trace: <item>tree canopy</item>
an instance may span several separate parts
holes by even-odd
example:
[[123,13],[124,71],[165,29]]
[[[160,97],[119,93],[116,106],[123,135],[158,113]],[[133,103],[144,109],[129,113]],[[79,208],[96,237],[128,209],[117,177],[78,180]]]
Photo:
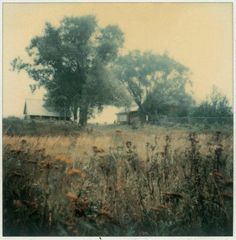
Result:
[[53,27],[50,23],[46,23],[43,35],[34,37],[26,50],[31,60],[30,63],[25,62],[19,58],[14,59],[12,63],[13,70],[25,70],[31,78],[38,82],[39,86],[44,86],[48,93],[45,95],[46,105],[52,106],[56,110],[64,114],[68,115],[72,112],[75,120],[77,117],[77,113],[79,109],[79,121],[81,125],[85,125],[88,119],[96,108],[101,110],[104,105],[123,105],[128,99],[125,88],[119,84],[118,80],[112,69],[118,53],[124,42],[124,35],[118,26],[109,25],[103,28],[98,27],[95,16],[90,15],[79,17],[65,17],[61,22],[59,27]]
[[167,54],[160,55],[149,52],[140,53],[142,52],[136,50],[124,56],[119,57],[118,61],[120,72],[120,78],[129,91],[135,102],[138,106],[141,114],[146,115],[153,116],[157,114],[168,114],[172,111],[173,113],[173,108],[178,109],[177,113],[184,114],[185,110],[193,103],[193,99],[186,91],[186,86],[190,83],[189,76],[189,69],[168,56]]
[[[87,121],[93,114],[96,110],[101,111],[104,105],[129,106],[133,101],[138,105],[140,115],[144,118],[147,114],[151,120],[159,115],[184,116],[188,115],[195,102],[191,94],[188,93],[187,88],[191,84],[190,77],[190,70],[185,66],[172,58],[167,54],[155,54],[151,52],[142,52],[138,50],[132,51],[125,55],[121,56],[118,51],[123,47],[124,39],[124,35],[118,26],[110,25],[102,28],[98,26],[95,16],[90,15],[79,17],[65,17],[57,28],[49,23],[45,23],[44,33],[40,36],[33,37],[26,51],[29,57],[28,62],[18,57],[12,61],[13,70],[25,70],[31,78],[35,80],[39,86],[43,86],[47,91],[44,97],[46,102],[46,105],[52,107],[66,117],[72,114],[76,121],[79,110],[79,122],[81,126],[86,125]],[[206,116],[230,115],[231,111],[227,100],[215,90],[210,99],[203,102],[192,111],[192,116],[198,116],[202,114]],[[33,92],[36,89],[31,86]]]

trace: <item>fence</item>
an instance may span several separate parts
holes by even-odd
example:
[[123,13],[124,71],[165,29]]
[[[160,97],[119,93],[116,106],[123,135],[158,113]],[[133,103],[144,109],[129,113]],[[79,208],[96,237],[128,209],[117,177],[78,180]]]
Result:
[[161,116],[157,116],[159,117],[155,117],[155,119],[149,121],[150,123],[155,124],[168,124],[172,123],[187,124],[191,124],[189,125],[196,124],[222,124],[233,125],[233,116],[231,117],[186,117],[188,116],[183,117],[179,117]]

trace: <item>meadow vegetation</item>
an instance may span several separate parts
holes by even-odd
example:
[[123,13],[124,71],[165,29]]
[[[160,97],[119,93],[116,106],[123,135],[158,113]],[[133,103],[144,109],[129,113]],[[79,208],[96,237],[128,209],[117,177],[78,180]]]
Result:
[[[22,236],[26,235],[49,236],[175,236],[225,236],[232,235],[233,213],[233,137],[231,128],[215,128],[194,126],[190,127],[178,126],[156,126],[146,125],[135,130],[128,126],[89,126],[83,131],[78,129],[73,133],[41,134],[44,130],[41,125],[36,134],[16,134],[16,132],[5,131],[3,138],[3,231],[5,236]],[[3,132],[7,129],[5,123]]]

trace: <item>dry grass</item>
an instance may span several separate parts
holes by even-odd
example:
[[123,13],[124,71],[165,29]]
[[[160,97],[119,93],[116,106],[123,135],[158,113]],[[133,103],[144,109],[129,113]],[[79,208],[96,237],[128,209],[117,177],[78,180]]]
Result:
[[[3,144],[12,144],[15,148],[19,148],[21,140],[25,139],[32,150],[40,148],[44,148],[47,154],[54,156],[61,154],[67,155],[75,162],[80,161],[84,161],[90,158],[93,154],[92,150],[93,146],[97,146],[99,149],[103,149],[106,153],[112,148],[123,145],[128,141],[130,141],[136,146],[138,155],[142,160],[146,160],[146,149],[145,144],[147,143],[154,144],[156,136],[158,139],[158,146],[161,150],[165,143],[165,137],[166,135],[170,136],[172,143],[172,150],[174,151],[183,148],[186,144],[188,142],[187,137],[189,133],[189,130],[177,130],[173,129],[169,130],[164,128],[152,127],[147,127],[143,129],[135,131],[128,130],[117,127],[106,131],[94,131],[91,133],[82,132],[79,136],[28,136],[24,137],[16,136],[3,136]],[[203,153],[207,151],[208,147],[207,143],[211,141],[212,137],[212,133],[199,133],[198,138],[201,143],[201,147],[200,151]],[[227,136],[223,139],[223,143],[227,150],[231,147],[232,139],[232,135]]]
[[[224,133],[201,132],[196,134],[184,129],[168,129],[149,126],[135,131],[122,128],[92,129],[73,136],[27,136],[23,137],[11,136],[3,136],[4,185],[5,235],[58,235],[63,236],[76,235],[232,235],[232,183],[233,147],[232,134]],[[14,233],[8,229],[18,225]],[[28,221],[35,224],[31,230]],[[25,220],[20,225],[17,221]]]

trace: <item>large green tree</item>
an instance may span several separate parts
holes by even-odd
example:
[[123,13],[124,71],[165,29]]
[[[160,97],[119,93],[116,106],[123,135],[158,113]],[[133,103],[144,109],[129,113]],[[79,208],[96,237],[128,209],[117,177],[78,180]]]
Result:
[[188,68],[171,58],[166,54],[160,55],[149,52],[141,52],[137,50],[119,58],[118,61],[120,78],[129,91],[134,101],[138,106],[142,116],[148,115],[152,117],[158,114],[166,114],[168,115],[174,112],[177,114],[186,114],[186,111],[193,102],[192,97],[187,93],[186,88],[190,83],[189,76],[190,73]]
[[122,32],[118,26],[109,25],[103,28],[98,27],[95,16],[88,15],[80,17],[65,17],[61,22],[59,27],[53,27],[50,23],[46,23],[43,35],[34,37],[26,50],[31,60],[27,63],[19,58],[14,59],[12,63],[14,69],[26,71],[30,77],[37,81],[40,86],[44,86],[48,93],[45,95],[46,105],[53,107],[56,110],[66,115],[73,114],[75,120],[77,120],[77,113],[79,109],[79,124],[86,125],[88,119],[92,114],[95,109],[101,109],[105,105],[121,105],[126,99],[125,88],[119,84],[116,76],[112,71],[116,57],[125,40]]

